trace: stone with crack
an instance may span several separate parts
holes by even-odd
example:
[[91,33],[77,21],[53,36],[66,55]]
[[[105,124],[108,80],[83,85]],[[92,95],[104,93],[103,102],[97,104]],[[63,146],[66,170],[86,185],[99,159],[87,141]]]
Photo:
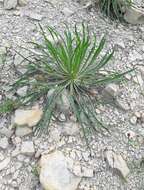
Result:
[[129,168],[128,167],[126,162],[120,154],[116,154],[113,150],[105,150],[104,152],[104,156],[106,161],[110,167],[111,168],[115,170],[119,173],[120,173],[121,177],[122,176],[125,180],[126,178],[130,172]]
[[81,177],[78,177],[69,171],[68,166],[67,160],[63,153],[59,151],[56,151],[49,154],[43,155],[42,156],[40,160],[39,167],[40,165],[40,181],[42,185],[45,190],[76,190],[81,180]]

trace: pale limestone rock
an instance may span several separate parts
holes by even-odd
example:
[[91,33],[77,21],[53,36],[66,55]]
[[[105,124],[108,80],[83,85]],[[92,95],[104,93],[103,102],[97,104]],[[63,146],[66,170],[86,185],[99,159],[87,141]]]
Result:
[[5,127],[1,128],[0,129],[0,134],[5,135],[5,136],[10,138],[12,136],[13,132],[13,131]]
[[16,8],[17,4],[17,0],[4,0],[4,8],[9,10],[12,9]]
[[18,0],[18,2],[19,6],[23,6],[27,5],[28,1],[29,0]]
[[4,138],[1,138],[0,141],[0,148],[5,149],[8,147],[9,143],[8,144],[8,140],[5,136]]
[[14,144],[17,145],[21,143],[22,141],[23,140],[19,137],[15,137],[13,141]]
[[8,157],[1,162],[0,163],[0,171],[6,168],[10,162],[10,158]]
[[35,151],[34,145],[32,141],[24,141],[26,142],[22,142],[21,149],[21,153],[25,155],[30,156],[34,155]]
[[25,16],[26,16],[33,20],[40,21],[43,19],[43,16],[40,14],[33,12],[28,11],[30,12],[25,12]]
[[17,94],[20,96],[25,96],[27,93],[28,87],[26,86],[24,86],[22,87],[17,90]]
[[20,153],[20,151],[18,147],[16,147],[16,149],[12,151],[11,156],[13,157],[17,157]]
[[68,170],[68,165],[66,157],[64,156],[62,152],[58,151],[55,151],[55,152],[45,155],[42,156],[40,162],[40,181],[42,185],[45,190],[76,190],[81,180],[81,178],[79,177],[77,177]]
[[0,151],[0,161],[4,160],[4,156]]
[[139,119],[141,118],[141,113],[137,111],[133,114]]
[[2,95],[0,95],[0,102],[2,99]]
[[121,174],[123,178],[126,178],[130,172],[129,168],[128,167],[126,162],[120,154],[116,154],[114,151],[110,150],[105,150],[104,155],[107,162],[111,168],[116,170],[117,171]]
[[104,90],[104,92],[113,97],[116,97],[118,95],[119,91],[119,86],[113,83],[109,84],[108,84]]
[[133,24],[143,24],[144,22],[144,10],[143,9],[139,9],[139,8],[135,6],[133,6],[129,7],[126,11],[125,16],[124,14],[124,18],[128,23]]
[[85,167],[83,167],[79,164],[81,163],[74,165],[72,169],[72,171],[76,176],[81,177],[86,177],[90,178],[94,176],[94,172],[93,169]]
[[104,101],[110,103],[114,102],[119,93],[119,86],[113,83],[111,83],[107,85],[102,91],[102,97]]
[[137,122],[137,117],[136,116],[132,116],[130,119],[130,123],[133,125],[135,125]]
[[63,14],[67,17],[68,17],[74,14],[74,12],[70,9],[67,7],[65,7],[62,11]]
[[141,114],[141,120],[143,124],[144,122],[144,113]]
[[27,126],[32,127],[36,125],[37,125],[40,120],[42,116],[43,112],[40,108],[39,110],[39,107],[36,107],[30,110],[26,110],[18,109],[15,111],[15,114],[14,123],[18,125],[29,125]]
[[21,137],[28,135],[32,133],[32,129],[28,127],[17,127],[15,133],[16,136]]

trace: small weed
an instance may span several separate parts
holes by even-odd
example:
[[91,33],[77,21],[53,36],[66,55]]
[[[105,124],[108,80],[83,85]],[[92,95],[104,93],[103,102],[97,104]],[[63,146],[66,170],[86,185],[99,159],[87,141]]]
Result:
[[10,99],[6,99],[1,105],[0,103],[0,114],[3,114],[11,112],[16,108],[16,104],[15,101],[14,101]]
[[38,168],[35,166],[33,166],[31,171],[34,176],[38,177],[39,175]]
[[105,15],[112,19],[112,20],[116,20],[118,19],[120,21],[124,21],[124,14],[127,8],[132,5],[132,1],[130,0],[100,0],[99,3],[100,8],[101,10],[104,14]]
[[[43,39],[43,43],[38,43],[32,42],[32,43],[40,53],[34,53],[32,59],[25,58],[25,60],[29,62],[27,72],[20,77],[12,86],[11,90],[15,90],[15,91],[19,88],[28,85],[30,90],[27,95],[19,99],[18,98],[19,105],[24,105],[28,103],[32,103],[38,100],[39,98],[44,97],[45,102],[44,105],[44,113],[43,117],[39,123],[36,128],[36,132],[40,133],[39,132],[49,128],[52,117],[55,115],[55,111],[57,101],[64,92],[66,92],[68,101],[70,106],[71,113],[75,115],[75,117],[81,126],[84,136],[88,145],[87,131],[91,133],[100,131],[103,129],[108,130],[98,118],[96,112],[97,98],[95,91],[100,87],[109,83],[114,82],[118,82],[122,80],[125,74],[131,72],[131,70],[122,73],[109,71],[108,74],[103,74],[100,72],[109,62],[113,56],[114,51],[108,51],[102,56],[100,56],[102,51],[104,48],[106,41],[105,36],[98,43],[95,34],[93,38],[89,36],[89,31],[88,27],[82,24],[82,30],[80,33],[75,25],[75,29],[72,33],[67,26],[63,36],[59,34],[56,30],[49,26],[44,30],[42,26],[40,25],[41,34]],[[55,43],[52,43],[47,36],[48,31],[51,37]],[[50,96],[46,96],[50,90],[54,90],[53,91]],[[8,109],[6,111],[10,109],[13,104],[8,105]],[[60,44],[55,42],[61,40]]]

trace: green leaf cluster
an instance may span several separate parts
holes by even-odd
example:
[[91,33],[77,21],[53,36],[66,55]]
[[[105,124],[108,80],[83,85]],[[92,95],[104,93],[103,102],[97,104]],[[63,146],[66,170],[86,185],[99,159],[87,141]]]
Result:
[[[99,87],[112,82],[117,82],[123,79],[124,75],[131,71],[127,71],[123,73],[109,71],[107,75],[101,72],[113,57],[114,51],[108,51],[104,54],[101,54],[105,46],[106,40],[104,36],[98,43],[96,35],[90,36],[89,29],[85,24],[82,24],[80,32],[76,25],[73,33],[66,25],[66,28],[63,35],[59,34],[56,30],[49,26],[44,30],[42,26],[40,25],[41,34],[43,41],[40,43],[31,42],[40,53],[34,53],[31,58],[25,58],[23,59],[29,62],[27,70],[12,86],[11,90],[16,90],[21,87],[25,86],[29,86],[29,91],[27,95],[18,99],[19,105],[24,105],[35,102],[42,97],[44,97],[44,113],[43,117],[36,128],[36,132],[38,132],[48,128],[55,113],[55,110],[58,98],[66,91],[72,114],[74,114],[77,121],[81,126],[85,138],[88,146],[88,139],[87,134],[100,131],[103,129],[108,130],[98,118],[96,113],[97,101],[97,97],[96,92]],[[51,88],[53,91],[50,96],[46,96]],[[52,40],[49,39],[47,32],[50,35]],[[6,111],[8,110],[6,105]]]
[[132,6],[132,1],[130,0],[100,0],[99,3],[100,8],[101,10],[104,14],[105,15],[112,19],[113,20],[118,19],[120,21],[124,21],[124,15],[125,11],[128,7]]

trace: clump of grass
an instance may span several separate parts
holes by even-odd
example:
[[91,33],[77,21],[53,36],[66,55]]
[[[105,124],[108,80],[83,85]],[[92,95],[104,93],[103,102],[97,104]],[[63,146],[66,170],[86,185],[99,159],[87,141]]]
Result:
[[121,21],[124,21],[124,14],[127,8],[131,6],[132,6],[132,1],[130,0],[99,0],[99,5],[101,10],[104,14],[105,15],[112,19],[113,20],[117,19]]
[[3,114],[11,112],[16,108],[16,104],[15,101],[14,101],[10,99],[6,99],[1,105],[0,103],[0,113]]
[[[61,95],[66,91],[67,97],[70,107],[71,113],[74,114],[76,119],[80,123],[83,133],[88,145],[87,131],[94,133],[102,129],[108,130],[107,129],[98,118],[96,112],[97,97],[95,93],[96,89],[101,86],[105,85],[112,82],[117,82],[123,79],[124,75],[131,71],[127,71],[123,73],[115,72],[107,72],[110,74],[107,75],[100,72],[106,66],[113,56],[114,52],[113,50],[107,52],[101,57],[99,56],[104,48],[106,41],[105,36],[98,43],[94,34],[94,37],[90,37],[88,27],[82,24],[82,31],[78,32],[77,25],[72,33],[67,26],[64,32],[64,36],[60,35],[56,30],[49,26],[44,30],[42,26],[40,25],[41,34],[43,39],[43,43],[32,43],[39,51],[39,53],[34,53],[32,59],[25,58],[26,61],[29,61],[27,72],[20,77],[12,86],[12,89],[16,90],[21,87],[28,85],[29,86],[29,90],[28,94],[20,99],[21,105],[24,105],[28,103],[32,103],[38,100],[39,98],[44,97],[44,113],[43,117],[37,126],[36,129],[37,132],[42,131],[49,128],[51,120],[55,113],[56,104]],[[48,31],[54,41],[60,40],[60,43],[55,43],[51,42],[47,36]],[[48,92],[52,89],[54,93],[50,93],[51,95],[47,96]]]
[[6,60],[6,53],[0,51],[0,66],[3,66]]

